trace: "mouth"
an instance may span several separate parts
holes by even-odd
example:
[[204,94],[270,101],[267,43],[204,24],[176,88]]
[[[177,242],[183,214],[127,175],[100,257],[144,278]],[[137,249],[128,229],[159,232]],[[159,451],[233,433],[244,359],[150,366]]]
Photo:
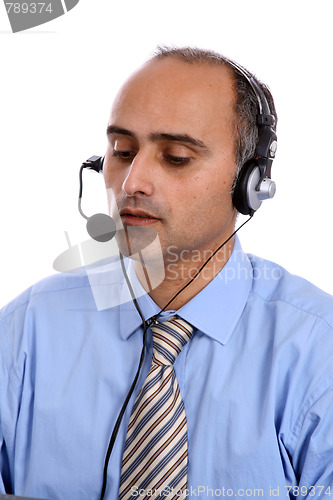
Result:
[[130,209],[125,208],[120,211],[120,216],[122,221],[124,225],[137,226],[145,226],[153,224],[160,220],[160,219],[149,213],[142,210]]

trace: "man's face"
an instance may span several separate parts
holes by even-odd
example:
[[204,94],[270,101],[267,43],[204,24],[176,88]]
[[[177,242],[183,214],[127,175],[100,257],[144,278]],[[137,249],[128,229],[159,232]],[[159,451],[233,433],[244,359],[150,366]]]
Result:
[[[203,252],[216,249],[233,231],[236,212],[232,204],[231,191],[236,171],[235,158],[235,120],[234,113],[235,91],[230,70],[221,66],[211,66],[207,64],[189,64],[172,58],[148,63],[126,82],[116,98],[111,113],[108,129],[109,143],[105,158],[104,173],[106,188],[111,188],[115,197],[123,225],[155,228],[158,234],[164,258],[184,255],[183,251]],[[117,213],[113,206],[111,216]]]

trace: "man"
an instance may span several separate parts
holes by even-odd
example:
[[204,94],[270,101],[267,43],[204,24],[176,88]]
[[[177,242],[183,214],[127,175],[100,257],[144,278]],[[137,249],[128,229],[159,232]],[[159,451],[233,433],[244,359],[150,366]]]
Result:
[[[134,240],[147,229],[156,230],[164,262],[165,277],[159,285],[134,302],[98,309],[87,274],[59,275],[37,284],[2,310],[0,344],[1,353],[0,404],[2,491],[56,500],[61,499],[169,498],[233,496],[328,498],[333,495],[333,327],[332,298],[276,265],[243,253],[237,238],[228,238],[233,234],[237,211],[232,203],[235,180],[243,163],[255,155],[258,130],[255,120],[258,113],[256,97],[247,80],[226,60],[213,53],[188,49],[162,49],[124,84],[115,100],[108,125],[108,145],[103,170],[112,212],[120,228],[134,229]],[[142,344],[143,323],[149,326],[142,369],[108,454],[109,438],[137,370]],[[135,260],[130,279],[145,288],[142,272]],[[174,408],[163,406],[162,385],[169,388]],[[169,357],[168,344],[177,344],[172,362],[166,364],[161,357]],[[120,281],[119,275],[106,270],[108,284]],[[268,90],[261,85],[273,114],[275,110]],[[158,255],[151,251],[147,263],[153,267]],[[125,252],[125,238],[118,236],[119,248]],[[103,279],[99,285],[105,295],[110,292]],[[168,430],[164,432],[164,421],[169,411]],[[152,419],[145,411],[157,408]],[[206,262],[205,268],[184,288]],[[225,245],[207,262],[224,241]],[[102,495],[103,467],[106,472]]]

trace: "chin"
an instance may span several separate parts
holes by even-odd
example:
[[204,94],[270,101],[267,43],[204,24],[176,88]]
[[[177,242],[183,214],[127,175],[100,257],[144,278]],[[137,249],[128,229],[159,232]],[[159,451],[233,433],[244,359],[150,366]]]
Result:
[[125,226],[125,228],[117,231],[116,236],[117,243],[120,251],[123,255],[134,260],[141,260],[143,256],[147,263],[151,261],[155,261],[156,259],[161,260],[162,252],[157,231],[150,227]]

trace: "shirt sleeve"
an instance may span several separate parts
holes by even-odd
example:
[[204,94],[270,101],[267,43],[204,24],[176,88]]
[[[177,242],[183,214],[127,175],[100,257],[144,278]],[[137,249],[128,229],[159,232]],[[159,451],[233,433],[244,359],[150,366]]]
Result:
[[293,464],[299,483],[297,487],[290,491],[292,498],[320,498],[327,500],[333,497],[333,380],[328,377],[323,383],[319,394],[319,386],[316,390],[303,406],[293,430],[292,437],[294,444],[294,452],[292,455]]
[[0,312],[0,493],[12,493],[12,476],[11,471],[13,464],[13,458],[15,442],[15,433],[17,416],[19,411],[19,389],[16,383],[14,383],[10,376],[11,370],[8,356],[11,351],[4,322]]

